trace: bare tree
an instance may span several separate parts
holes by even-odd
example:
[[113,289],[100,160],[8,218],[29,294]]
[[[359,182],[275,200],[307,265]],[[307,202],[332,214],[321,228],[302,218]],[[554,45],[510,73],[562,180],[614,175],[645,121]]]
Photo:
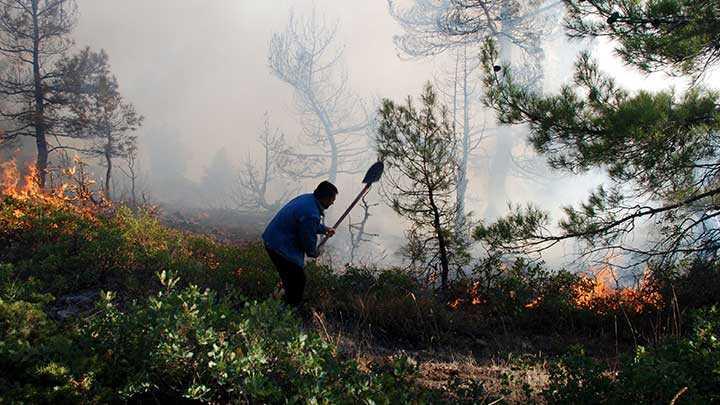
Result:
[[310,152],[289,152],[288,156],[296,159],[305,169],[293,174],[307,178],[325,177],[334,183],[340,173],[359,173],[368,160],[368,148],[362,135],[368,124],[368,118],[362,100],[348,88],[348,74],[343,64],[343,48],[336,44],[337,24],[329,25],[313,11],[308,19],[296,18],[292,14],[285,30],[272,36],[269,53],[269,65],[275,76],[294,88],[295,104],[302,121],[304,140]]
[[379,203],[371,203],[367,201],[367,195],[364,195],[361,201],[362,212],[361,217],[357,222],[349,221],[348,225],[350,237],[350,263],[354,263],[359,249],[363,243],[372,242],[375,237],[379,236],[379,234],[370,233],[366,231],[367,220],[372,216],[370,209],[379,205]]
[[[91,145],[84,150],[90,156],[102,158],[106,169],[103,187],[104,194],[107,199],[112,200],[111,190],[113,162],[113,158],[126,158],[130,150],[136,148],[137,139],[133,133],[142,125],[144,117],[137,113],[133,105],[124,101],[119,91],[118,81],[110,72],[108,57],[104,51],[95,53],[86,48],[78,54],[61,62],[61,71],[66,72],[63,78],[64,88],[72,88],[79,86],[87,86],[86,91],[69,93],[69,115],[65,120],[65,125],[69,133],[82,134],[83,138],[91,139]],[[79,74],[84,74],[84,77],[75,77]],[[87,71],[95,74],[86,75]]]
[[130,182],[130,202],[133,207],[138,206],[137,190],[140,174],[138,156],[138,150],[137,143],[132,143],[127,149],[124,157],[126,168],[120,167],[120,171],[127,177]]
[[[271,213],[277,210],[293,193],[297,192],[298,188],[291,185],[292,181],[287,173],[295,171],[286,169],[290,163],[292,154],[286,144],[284,135],[277,129],[271,129],[269,116],[266,112],[264,122],[257,139],[262,148],[263,160],[259,162],[252,159],[252,154],[248,153],[247,157],[241,164],[236,186],[233,192],[232,197],[238,207],[242,209],[258,210]],[[279,185],[283,192],[275,198],[270,197],[271,187]]]
[[406,33],[394,37],[396,46],[405,56],[413,58],[437,55],[451,49],[467,45],[478,46],[488,37],[495,38],[499,41],[505,41],[505,56],[509,59],[513,47],[529,56],[542,53],[541,43],[543,38],[553,30],[558,17],[554,12],[562,1],[531,0],[414,0],[411,7],[406,8],[400,7],[395,0],[388,0],[390,14],[401,24]]
[[69,36],[76,23],[77,9],[75,0],[0,0],[0,54],[7,58],[9,65],[0,77],[0,94],[6,98],[0,111],[0,115],[6,122],[6,129],[2,135],[5,140],[23,136],[35,137],[37,152],[36,165],[39,185],[44,188],[48,161],[49,148],[48,137],[68,135],[62,132],[58,124],[61,118],[61,111],[66,104],[61,94],[62,90],[57,83],[61,76],[57,66],[57,61],[69,52],[74,43]]
[[466,44],[452,50],[452,67],[441,76],[435,80],[440,93],[450,102],[453,126],[460,135],[458,145],[458,164],[456,194],[456,200],[457,208],[455,218],[455,231],[458,236],[469,240],[465,203],[468,185],[468,178],[469,164],[472,152],[479,146],[483,139],[483,128],[478,128],[473,118],[478,115],[476,110],[480,102],[477,96],[479,84],[475,77],[480,66],[480,59],[472,54],[472,50]]

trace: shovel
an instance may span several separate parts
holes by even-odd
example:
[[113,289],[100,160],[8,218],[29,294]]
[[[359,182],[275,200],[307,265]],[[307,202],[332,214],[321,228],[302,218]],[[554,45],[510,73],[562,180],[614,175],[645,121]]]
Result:
[[[362,182],[365,186],[350,205],[333,226],[335,230],[343,220],[362,197],[367,194],[372,184],[376,182],[381,178],[384,169],[384,165],[382,161],[378,161],[371,166],[366,173]],[[318,246],[318,249],[324,245],[327,241],[329,237],[324,237]]]

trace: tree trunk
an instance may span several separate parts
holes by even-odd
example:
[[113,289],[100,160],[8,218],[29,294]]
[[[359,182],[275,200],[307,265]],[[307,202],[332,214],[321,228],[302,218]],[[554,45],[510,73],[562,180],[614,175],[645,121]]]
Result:
[[455,222],[456,234],[463,239],[465,239],[465,197],[468,183],[467,174],[470,149],[470,130],[469,113],[470,94],[468,79],[467,48],[464,48],[463,67],[463,134],[461,156],[461,160],[458,169],[456,197],[457,208]]
[[[368,220],[371,215],[369,212],[370,206],[364,196],[361,201],[363,209],[363,216],[359,223],[353,224],[349,221],[351,249],[350,254],[350,262],[352,265],[355,261],[355,255],[360,245],[363,241],[363,236],[365,235],[365,231],[366,225]],[[353,235],[352,230],[355,225],[358,234]]]
[[105,156],[107,167],[105,179],[105,191],[104,189],[106,199],[111,200],[111,181],[112,163],[112,159],[109,148],[106,148]]
[[134,171],[134,169],[130,169],[131,173],[131,193],[132,203],[133,207],[137,206],[136,185],[136,177]]
[[36,162],[37,176],[37,182],[40,189],[45,187],[48,162],[48,150],[46,136],[44,110],[44,91],[41,77],[40,62],[40,38],[38,16],[38,0],[32,0],[33,38],[33,47],[32,62],[33,68],[34,90],[35,113],[33,119],[35,127],[35,134],[37,149],[37,158]]
[[435,232],[438,239],[438,245],[440,252],[440,258],[442,271],[441,272],[441,288],[443,292],[447,292],[448,287],[449,269],[449,261],[447,249],[447,244],[441,224],[439,210],[435,203],[432,191],[429,192],[429,200],[433,215]]
[[335,184],[337,176],[338,166],[338,150],[333,127],[325,111],[321,109],[317,103],[315,103],[314,95],[311,97],[313,109],[322,123],[331,151],[330,158],[330,166],[328,170],[328,179],[331,183]]
[[[502,208],[508,199],[506,187],[506,183],[509,176],[512,163],[512,150],[515,142],[514,137],[514,131],[508,127],[502,127],[497,132],[494,153],[491,159],[488,176],[489,180],[487,193],[488,195],[488,205],[485,211],[484,216],[486,220],[492,220],[500,216]],[[508,35],[501,35],[498,40],[499,56],[500,61],[504,63],[511,63],[511,43]],[[512,23],[509,18],[502,21],[502,28],[503,32],[509,32],[512,28]],[[506,1],[503,7],[508,8],[509,6]],[[512,15],[509,11],[502,15]]]

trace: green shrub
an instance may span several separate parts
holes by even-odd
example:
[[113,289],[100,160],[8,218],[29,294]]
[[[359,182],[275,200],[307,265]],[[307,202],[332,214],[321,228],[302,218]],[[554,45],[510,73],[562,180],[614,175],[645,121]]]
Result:
[[160,287],[155,276],[157,272],[168,271],[182,275],[182,281],[213,289],[223,296],[230,295],[239,298],[261,299],[270,296],[278,279],[261,244],[257,243],[246,246],[223,245],[205,236],[187,234],[162,225],[158,219],[149,213],[141,211],[136,213],[125,207],[118,207],[111,213],[102,214],[93,213],[62,203],[47,203],[39,199],[21,200],[6,196],[0,205],[0,243],[7,247],[0,252],[0,262],[12,263],[19,278],[25,280],[35,280],[37,290],[58,296],[89,288],[110,288],[118,292],[124,299],[143,298],[156,292]]
[[549,403],[562,404],[587,404],[605,402],[611,389],[613,381],[605,366],[591,357],[587,356],[581,347],[573,346],[568,353],[562,357],[560,361],[551,364],[549,370],[549,384],[543,391],[543,396]]
[[0,297],[0,371],[0,403],[10,402],[42,403],[77,401],[79,398],[76,391],[77,386],[70,373],[68,364],[74,354],[71,340],[60,333],[57,326],[45,313],[42,308],[42,302],[29,302],[20,300],[10,301]]
[[550,368],[550,383],[543,393],[549,403],[670,403],[679,392],[683,403],[714,403],[720,400],[720,315],[720,311],[714,307],[696,312],[694,326],[690,335],[685,338],[671,339],[653,349],[638,347],[635,354],[622,362],[618,371],[614,372],[580,351],[574,351]]
[[308,304],[321,311],[327,316],[368,334],[377,339],[395,341],[414,346],[419,346],[433,344],[446,338],[451,331],[452,315],[441,300],[437,299],[432,291],[425,289],[408,273],[398,269],[377,270],[350,268],[340,276],[327,267],[313,266],[308,268],[308,281],[307,296]]
[[162,276],[164,289],[146,303],[135,303],[123,312],[112,302],[112,294],[106,294],[101,306],[101,311],[88,325],[85,333],[95,361],[95,397],[105,401],[140,399],[149,394],[153,397],[225,402],[230,399],[246,402],[296,402],[316,400],[320,402],[354,402],[361,401],[390,402],[410,400],[421,394],[411,386],[412,372],[399,363],[396,370],[366,374],[360,372],[354,362],[341,360],[335,356],[335,348],[314,333],[303,332],[298,319],[277,301],[249,303],[238,313],[208,290],[202,291],[194,286],[183,289],[176,288],[177,279]]

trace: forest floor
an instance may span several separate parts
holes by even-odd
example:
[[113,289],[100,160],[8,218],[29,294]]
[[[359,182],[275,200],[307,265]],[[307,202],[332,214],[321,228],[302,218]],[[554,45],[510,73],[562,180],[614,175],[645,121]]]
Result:
[[490,341],[476,339],[444,343],[423,348],[408,347],[400,342],[378,342],[351,332],[343,331],[314,317],[313,322],[305,322],[327,340],[335,345],[342,355],[355,359],[362,368],[368,369],[367,365],[389,364],[394,357],[405,356],[413,360],[418,367],[420,384],[429,389],[451,392],[464,392],[470,397],[478,399],[479,403],[545,403],[541,393],[547,386],[550,377],[548,365],[573,345],[582,345],[598,359],[611,366],[617,365],[619,356],[618,349],[609,347],[606,339],[592,339],[542,335],[530,336],[517,336],[500,332]]

